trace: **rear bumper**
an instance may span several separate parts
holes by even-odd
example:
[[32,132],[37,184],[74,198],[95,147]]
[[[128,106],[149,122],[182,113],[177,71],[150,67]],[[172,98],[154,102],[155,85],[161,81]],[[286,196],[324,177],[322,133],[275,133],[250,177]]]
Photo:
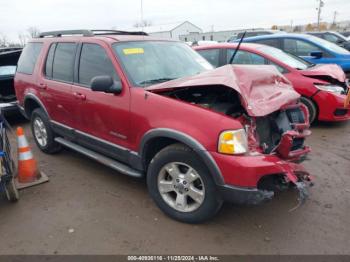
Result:
[[19,111],[18,104],[17,106],[17,101],[12,101],[14,102],[9,102],[3,103],[5,102],[0,102],[0,108],[2,112],[4,112],[5,115],[18,113]]
[[325,121],[342,121],[349,120],[350,118],[350,107],[346,108],[344,107],[344,103],[346,96],[347,95],[341,95],[328,92],[324,91],[320,91],[315,95],[313,96],[313,100],[317,103],[319,111],[318,120]]

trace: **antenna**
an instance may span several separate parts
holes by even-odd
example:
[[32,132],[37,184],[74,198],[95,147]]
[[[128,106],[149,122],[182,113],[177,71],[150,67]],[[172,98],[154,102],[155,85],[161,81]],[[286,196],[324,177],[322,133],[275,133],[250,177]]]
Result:
[[229,64],[233,64],[232,63],[238,51],[245,36],[247,32],[248,31],[244,31],[244,32],[234,52],[230,59]]

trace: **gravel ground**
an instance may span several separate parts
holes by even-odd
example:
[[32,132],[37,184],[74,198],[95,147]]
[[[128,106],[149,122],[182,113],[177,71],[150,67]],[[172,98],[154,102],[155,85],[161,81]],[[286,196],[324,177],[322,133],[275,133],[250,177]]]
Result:
[[[66,150],[57,155],[45,155],[37,149],[31,136],[28,123],[21,121],[26,130],[27,136],[42,170],[50,177],[51,182],[21,191],[21,200],[14,204],[0,199],[0,254],[192,254],[350,254],[350,138],[350,123],[320,123],[312,128],[313,134],[307,141],[313,150],[308,161],[303,164],[314,175],[316,185],[311,190],[311,196],[305,205],[293,212],[288,212],[296,203],[296,192],[290,191],[279,195],[272,201],[259,206],[251,207],[225,204],[222,210],[213,220],[201,225],[190,225],[179,223],[167,217],[154,205],[147,192],[145,181],[127,177],[116,172],[72,151]],[[19,121],[11,121],[15,126]]]

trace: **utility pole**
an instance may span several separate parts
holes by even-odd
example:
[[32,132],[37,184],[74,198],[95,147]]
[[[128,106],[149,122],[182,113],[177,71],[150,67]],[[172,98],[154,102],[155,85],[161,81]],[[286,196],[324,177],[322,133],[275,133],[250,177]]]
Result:
[[315,9],[318,10],[318,18],[317,23],[318,29],[320,32],[320,27],[321,15],[322,7],[324,7],[324,1],[322,0],[317,0],[319,3],[319,7]]
[[336,18],[338,14],[338,12],[336,11],[334,11],[333,23],[331,24],[336,25]]
[[140,12],[141,10],[141,27],[143,32],[144,23],[143,16],[143,0],[140,0],[141,4],[140,8],[141,8]]

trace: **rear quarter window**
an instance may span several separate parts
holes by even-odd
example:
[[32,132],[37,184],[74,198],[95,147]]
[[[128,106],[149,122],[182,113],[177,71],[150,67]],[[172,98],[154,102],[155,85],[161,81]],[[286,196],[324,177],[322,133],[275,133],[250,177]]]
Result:
[[42,48],[42,43],[36,42],[34,43],[28,43],[23,50],[19,60],[18,63],[17,72],[27,74],[33,74],[34,69],[39,56],[40,52]]
[[65,82],[73,82],[74,65],[76,49],[77,44],[75,43],[57,43],[56,49],[55,51],[52,69],[52,79],[57,80]]

